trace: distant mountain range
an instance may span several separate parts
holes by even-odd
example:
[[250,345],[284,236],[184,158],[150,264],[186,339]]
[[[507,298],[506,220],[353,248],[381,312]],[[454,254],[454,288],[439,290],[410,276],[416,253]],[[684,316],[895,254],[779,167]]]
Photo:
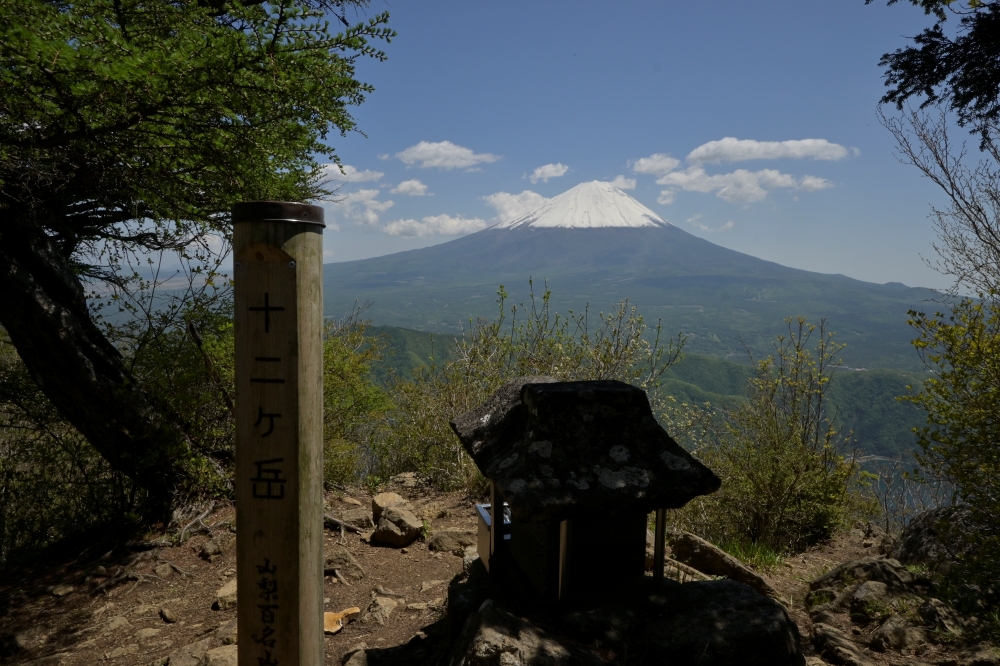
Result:
[[896,283],[874,284],[846,277],[794,269],[715,245],[672,226],[627,194],[604,182],[581,183],[518,219],[440,245],[363,260],[329,264],[324,267],[324,309],[328,316],[341,316],[357,301],[373,303],[367,313],[373,323],[439,333],[458,333],[471,318],[496,316],[496,290],[502,283],[511,295],[509,305],[526,300],[530,276],[539,296],[545,282],[552,291],[551,309],[559,312],[606,311],[627,297],[653,327],[660,318],[668,335],[681,331],[688,335],[687,351],[745,362],[744,344],[757,356],[766,355],[775,336],[783,332],[782,318],[803,315],[815,322],[826,316],[838,341],[849,345],[841,356],[849,367],[922,369],[909,341],[913,335],[906,323],[908,309],[934,309],[937,292]]

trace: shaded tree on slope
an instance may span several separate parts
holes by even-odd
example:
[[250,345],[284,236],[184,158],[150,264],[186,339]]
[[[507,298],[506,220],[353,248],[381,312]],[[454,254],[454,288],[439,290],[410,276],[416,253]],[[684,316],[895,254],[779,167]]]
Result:
[[316,156],[337,159],[325,142],[331,127],[343,134],[356,128],[348,106],[360,104],[373,88],[353,78],[357,57],[385,58],[369,42],[393,37],[386,12],[334,35],[321,10],[367,4],[362,0],[276,0],[270,3],[112,0],[0,0],[0,193],[0,319],[34,380],[60,411],[113,466],[144,486],[160,510],[187,484],[202,455],[164,401],[142,387],[92,316],[84,288],[88,281],[127,291],[131,279],[120,270],[123,264],[148,252],[173,251],[195,258],[212,252],[212,235],[224,240],[230,232],[227,210],[240,199],[310,200],[328,194]]

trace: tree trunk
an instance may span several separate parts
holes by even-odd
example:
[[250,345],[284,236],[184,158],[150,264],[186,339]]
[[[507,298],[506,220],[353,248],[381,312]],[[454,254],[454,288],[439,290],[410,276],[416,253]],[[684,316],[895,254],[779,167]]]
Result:
[[189,480],[193,452],[184,432],[168,414],[145,395],[123,363],[121,354],[103,335],[90,317],[82,285],[55,242],[34,225],[23,225],[5,215],[0,218],[0,320],[33,379],[68,421],[77,428],[109,463],[148,491],[152,511],[163,512],[172,504],[173,497]]

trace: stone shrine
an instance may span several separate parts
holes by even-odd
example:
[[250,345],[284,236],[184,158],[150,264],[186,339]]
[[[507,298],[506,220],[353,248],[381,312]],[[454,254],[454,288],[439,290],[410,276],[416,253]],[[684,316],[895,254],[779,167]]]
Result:
[[492,573],[501,553],[525,574],[542,598],[563,599],[599,580],[607,584],[644,575],[647,515],[657,511],[657,573],[661,578],[666,508],[679,508],[695,497],[716,491],[722,483],[714,473],[679,446],[654,419],[645,391],[618,381],[558,382],[548,376],[521,377],[504,385],[482,405],[450,422],[461,442],[491,485],[491,503],[480,508],[480,557]]

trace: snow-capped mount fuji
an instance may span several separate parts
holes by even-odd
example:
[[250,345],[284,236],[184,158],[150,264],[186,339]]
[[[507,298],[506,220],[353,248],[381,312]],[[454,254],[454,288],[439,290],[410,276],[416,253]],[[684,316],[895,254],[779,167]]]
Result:
[[372,302],[366,313],[373,323],[441,333],[458,333],[477,317],[495,318],[497,287],[503,284],[510,296],[507,306],[527,301],[529,277],[540,295],[545,283],[552,291],[550,307],[553,312],[606,312],[627,297],[650,324],[662,319],[665,335],[682,331],[688,335],[687,351],[745,359],[744,343],[760,358],[773,352],[769,342],[784,331],[784,317],[805,316],[814,322],[825,316],[841,342],[849,343],[841,358],[849,367],[920,368],[911,346],[906,310],[921,307],[936,292],[896,284],[878,285],[849,278],[794,269],[716,245],[679,229],[610,183],[590,182],[576,186],[517,219],[439,245],[362,260],[324,265],[324,309],[327,316],[342,317],[357,302]]
[[494,225],[493,229],[515,229],[520,227],[589,229],[598,228],[635,228],[671,226],[648,208],[608,182],[593,181],[580,184],[546,202],[534,210],[513,220]]

